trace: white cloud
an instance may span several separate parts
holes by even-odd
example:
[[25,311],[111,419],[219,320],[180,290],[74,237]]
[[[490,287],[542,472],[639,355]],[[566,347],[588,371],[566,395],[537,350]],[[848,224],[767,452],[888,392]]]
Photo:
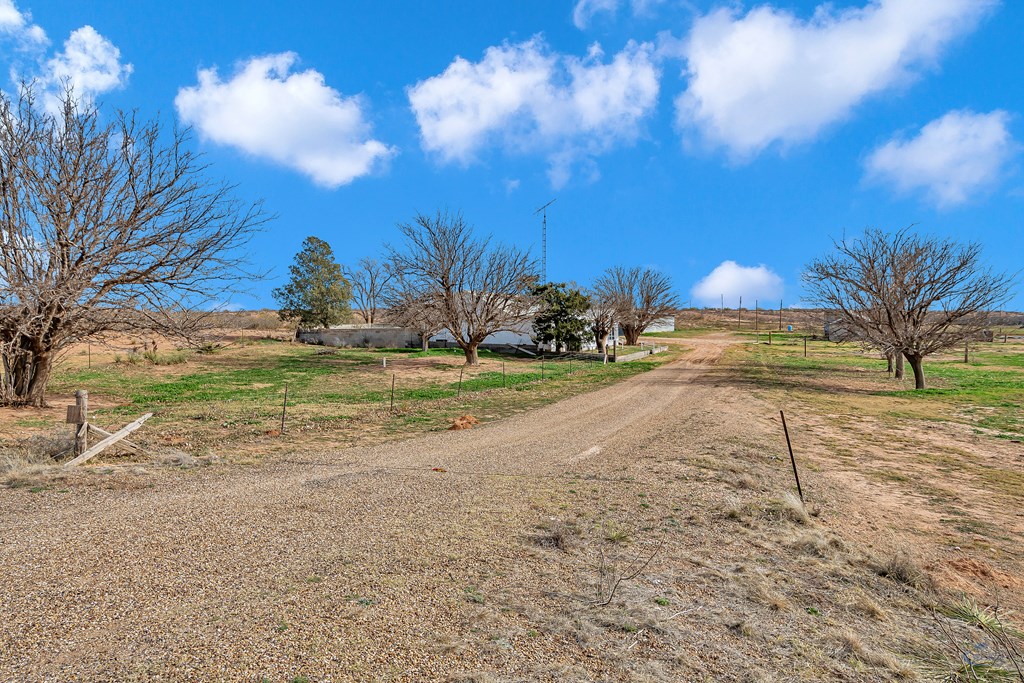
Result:
[[677,122],[683,129],[697,129],[709,143],[725,146],[738,159],[749,158],[773,143],[791,144],[815,138],[825,126],[844,119],[868,96],[910,82],[922,68],[933,66],[943,48],[953,39],[971,30],[981,16],[996,4],[997,0],[874,0],[863,7],[835,11],[829,3],[819,6],[810,20],[802,20],[785,10],[762,4],[741,16],[736,9],[718,9],[696,20],[686,42],[688,88],[676,100]]
[[574,8],[573,15],[573,22],[576,27],[581,30],[586,29],[591,19],[597,14],[601,12],[616,13],[622,0],[578,0]]
[[736,306],[739,298],[743,297],[749,307],[757,300],[772,301],[779,299],[783,293],[783,279],[763,264],[755,267],[742,266],[731,260],[726,260],[719,265],[692,288],[692,296],[699,302],[706,305],[719,306],[723,296],[727,306]]
[[36,82],[44,107],[56,114],[65,87],[70,85],[76,98],[88,104],[97,96],[125,85],[133,69],[132,64],[122,63],[119,49],[91,26],[87,25],[74,30],[64,42],[62,51],[46,58],[50,42],[44,30],[32,22],[30,14],[20,12],[12,0],[0,0],[0,36],[14,42],[19,54],[11,56],[10,77],[16,84],[23,80]]
[[567,180],[571,165],[619,144],[633,142],[639,136],[641,120],[653,110],[657,100],[660,72],[653,59],[653,45],[630,42],[607,63],[599,46],[593,44],[585,58],[551,53],[542,39],[536,37],[527,42],[489,47],[480,62],[472,63],[458,56],[443,73],[420,82],[408,89],[409,102],[418,122],[423,149],[437,153],[444,162],[470,163],[481,148],[494,144],[516,152],[543,152],[551,165],[550,176],[556,185]]
[[1008,129],[1009,114],[1001,109],[982,115],[964,109],[950,112],[924,126],[917,135],[909,139],[897,136],[874,150],[866,161],[866,180],[891,186],[902,193],[923,189],[932,201],[941,207],[960,204],[990,187],[998,181],[1004,165],[1018,149]]
[[[624,4],[624,0],[578,0],[573,10],[573,23],[579,30],[585,30],[593,18],[600,13],[616,14],[620,6]],[[654,5],[660,4],[663,0],[628,0],[634,15],[642,15],[650,13]]]
[[[90,26],[86,25],[73,31],[65,42],[63,51],[47,61],[44,79],[50,89],[59,91],[65,83],[71,83],[75,96],[90,102],[95,96],[124,86],[133,69],[132,65],[121,63],[120,49]],[[51,94],[48,98],[52,107],[55,103],[56,96]]]
[[44,30],[31,22],[31,16],[18,10],[13,0],[0,0],[0,32],[12,37],[25,46],[40,45],[45,45],[48,41]]
[[251,58],[241,64],[229,80],[221,80],[215,68],[199,70],[197,85],[180,89],[175,99],[176,108],[182,119],[195,127],[204,139],[234,147],[254,156],[266,158],[305,174],[321,186],[335,188],[369,173],[395,153],[394,149],[371,137],[371,126],[364,118],[364,101],[360,96],[346,97],[326,84],[323,75],[314,70],[290,72],[299,57],[293,52]]

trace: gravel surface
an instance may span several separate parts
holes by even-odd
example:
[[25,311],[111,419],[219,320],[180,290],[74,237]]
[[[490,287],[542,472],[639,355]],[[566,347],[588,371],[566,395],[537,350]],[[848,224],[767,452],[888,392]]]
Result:
[[[796,582],[802,573],[837,596],[850,587],[849,577],[820,577],[807,561],[758,536],[754,522],[723,534],[722,501],[762,499],[772,476],[764,473],[776,428],[770,408],[760,405],[713,365],[729,341],[715,337],[695,341],[687,358],[616,385],[482,427],[332,453],[299,453],[257,466],[216,466],[187,470],[161,468],[101,486],[102,474],[60,490],[0,490],[0,681],[215,681],[480,680],[753,680],[771,670],[788,680],[876,680],[877,671],[850,666],[827,652],[822,622],[798,603],[788,616],[749,598],[759,584],[786,591],[769,563],[784,562]],[[634,578],[622,580],[607,605],[596,605],[613,584],[650,556],[652,562]],[[770,641],[750,636],[744,622],[773,635]],[[824,612],[832,598],[813,598]],[[859,622],[836,614],[846,627]],[[754,482],[729,483],[740,475]]]

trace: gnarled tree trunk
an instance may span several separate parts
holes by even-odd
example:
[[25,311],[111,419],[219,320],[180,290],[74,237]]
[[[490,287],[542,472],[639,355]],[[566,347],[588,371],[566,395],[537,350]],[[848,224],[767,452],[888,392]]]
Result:
[[901,380],[905,377],[905,373],[904,354],[901,352],[897,352],[895,356],[895,368],[894,377]]
[[32,339],[22,337],[21,343],[12,350],[7,350],[3,355],[4,373],[0,401],[6,405],[22,405],[38,407],[45,407],[45,391],[51,371],[54,357],[52,353],[33,349],[36,345]]
[[622,328],[625,338],[625,344],[628,346],[637,346],[641,332],[641,328],[631,325],[623,325]]

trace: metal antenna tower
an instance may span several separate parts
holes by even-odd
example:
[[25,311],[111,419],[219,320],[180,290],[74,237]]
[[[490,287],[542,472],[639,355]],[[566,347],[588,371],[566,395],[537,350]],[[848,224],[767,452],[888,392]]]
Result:
[[546,213],[546,209],[558,200],[556,198],[534,211],[534,216],[538,213],[542,213],[542,283],[547,283],[547,236]]

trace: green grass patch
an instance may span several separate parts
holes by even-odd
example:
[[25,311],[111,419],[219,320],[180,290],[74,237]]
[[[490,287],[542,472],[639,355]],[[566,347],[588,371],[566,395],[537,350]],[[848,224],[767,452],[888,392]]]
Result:
[[[565,397],[603,387],[671,360],[682,352],[676,349],[628,363],[513,357],[482,350],[480,367],[465,366],[461,349],[339,349],[269,341],[226,348],[215,354],[190,354],[187,363],[171,364],[107,362],[87,368],[74,359],[55,368],[50,388],[53,393],[69,394],[84,388],[93,396],[93,414],[101,425],[113,427],[148,411],[156,414],[137,438],[160,440],[192,452],[227,454],[240,448],[251,453],[266,447],[267,439],[280,437],[280,418],[286,386],[288,391],[287,436],[274,442],[279,452],[305,442],[312,447],[349,444],[448,427],[455,416],[470,413],[485,421],[521,412]],[[43,427],[34,422],[25,429]],[[395,381],[392,411],[392,377]]]
[[800,391],[824,399],[845,393],[873,396],[883,399],[900,399],[904,403],[896,410],[906,417],[962,421],[998,433],[994,435],[1017,439],[1024,434],[1024,347],[1018,344],[980,343],[972,347],[971,362],[963,363],[961,352],[955,349],[945,355],[937,354],[924,360],[924,370],[928,389],[914,390],[911,367],[906,366],[906,379],[901,383],[891,378],[886,371],[887,363],[877,352],[851,344],[837,344],[818,340],[809,343],[808,356],[804,358],[801,340],[791,346],[758,344],[736,347],[730,351],[730,356],[745,377],[760,386]]

